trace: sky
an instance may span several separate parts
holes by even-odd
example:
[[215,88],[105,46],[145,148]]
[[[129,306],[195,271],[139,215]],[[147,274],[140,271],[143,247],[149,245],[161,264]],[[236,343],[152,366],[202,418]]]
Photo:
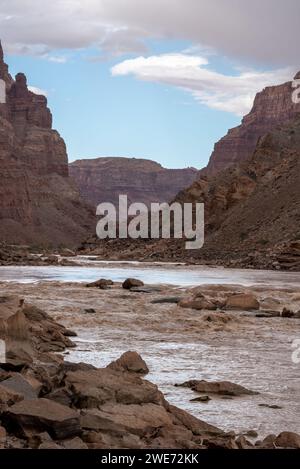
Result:
[[66,141],[70,161],[103,156],[121,156],[153,159],[170,168],[192,166],[199,168],[206,166],[215,142],[241,121],[242,116],[250,111],[255,94],[266,86],[278,84],[292,79],[299,69],[300,19],[300,0],[219,0],[54,0],[46,3],[39,0],[0,0],[0,36],[11,73],[25,72],[32,89],[47,96],[54,119],[54,126]]

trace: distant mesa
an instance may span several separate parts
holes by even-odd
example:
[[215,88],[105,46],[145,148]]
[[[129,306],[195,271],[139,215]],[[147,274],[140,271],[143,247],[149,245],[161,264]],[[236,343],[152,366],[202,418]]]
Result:
[[179,191],[193,183],[198,175],[199,171],[195,168],[173,169],[168,169],[163,167],[158,163],[147,159],[112,157],[105,157],[101,158],[77,160],[69,165],[69,173],[78,186],[81,194],[85,200],[95,206],[102,202],[111,202],[117,206],[119,194],[127,195],[129,203],[138,202],[145,203],[148,207],[152,203],[159,202],[159,203],[172,201]]

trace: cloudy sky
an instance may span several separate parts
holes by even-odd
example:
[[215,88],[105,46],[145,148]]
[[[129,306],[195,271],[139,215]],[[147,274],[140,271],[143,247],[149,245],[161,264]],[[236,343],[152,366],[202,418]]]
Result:
[[299,68],[300,25],[300,0],[189,0],[53,0],[47,3],[36,0],[0,0],[0,34],[12,74],[24,70],[31,86],[47,94],[54,116],[55,126],[66,140],[70,159],[104,156],[134,156],[154,159],[169,167],[195,166],[200,168],[206,164],[215,141],[240,122],[241,117],[250,110],[256,92],[267,86],[290,80]]

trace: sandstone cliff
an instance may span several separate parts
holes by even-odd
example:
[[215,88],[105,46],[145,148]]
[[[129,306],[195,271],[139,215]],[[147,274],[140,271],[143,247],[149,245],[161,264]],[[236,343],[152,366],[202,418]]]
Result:
[[[186,251],[183,240],[138,241],[124,240],[117,240],[114,245],[114,249],[123,259],[132,257],[133,253],[136,258],[156,260],[185,260],[193,262],[209,262],[223,265],[296,270],[300,270],[300,112],[297,117],[270,132],[260,139],[252,156],[239,164],[230,167],[210,177],[205,176],[195,182],[187,189],[180,192],[175,200],[181,203],[188,202],[205,202],[205,243],[203,249]],[[95,239],[90,239],[82,248],[103,256],[110,256],[112,247],[109,243],[95,243]]]
[[[209,254],[213,257],[219,257],[225,259],[234,259],[236,253],[245,257],[246,262],[251,262],[260,251],[273,258],[275,267],[279,267],[277,255],[281,250],[280,246],[290,246],[291,262],[290,267],[300,267],[300,249],[293,250],[292,246],[300,237],[300,112],[298,117],[275,129],[260,139],[253,155],[244,162],[220,172],[214,178],[203,178],[196,182],[188,189],[180,193],[176,199],[182,202],[192,202],[201,201],[205,203],[206,219],[206,242],[203,252],[197,255]],[[289,267],[289,261],[287,258],[284,267]]]
[[74,245],[86,236],[92,227],[93,222],[92,211],[81,199],[77,189],[68,176],[68,161],[65,144],[58,132],[52,129],[52,115],[47,106],[47,99],[43,96],[32,93],[28,88],[25,74],[19,73],[13,81],[3,58],[3,51],[0,43],[0,78],[6,82],[6,102],[0,105],[0,241],[33,243],[41,245],[56,245],[63,244]]
[[103,158],[80,160],[70,164],[69,167],[70,175],[77,184],[83,197],[89,202],[95,206],[102,202],[110,202],[118,205],[118,200],[119,194],[124,194],[128,196],[129,203],[136,202],[141,202],[149,205],[153,202],[168,202],[173,199],[178,192],[192,183],[196,178],[198,174],[197,170],[193,168],[177,169],[168,169],[164,168],[159,164],[153,161],[144,159],[108,157],[109,158]]
[[251,156],[255,149],[258,139],[273,129],[278,125],[282,124],[293,118],[300,110],[300,104],[295,105],[292,101],[291,96],[293,91],[291,82],[286,83],[278,86],[268,87],[256,95],[253,107],[250,113],[243,118],[241,125],[230,130],[227,135],[217,142],[207,167],[202,174],[213,175],[231,165],[239,163]]

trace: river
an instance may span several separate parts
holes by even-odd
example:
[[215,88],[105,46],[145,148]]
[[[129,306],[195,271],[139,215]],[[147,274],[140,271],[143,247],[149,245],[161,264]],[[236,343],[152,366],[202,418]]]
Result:
[[[175,305],[155,305],[150,302],[154,299],[166,295],[184,295],[187,287],[203,284],[225,286],[248,287],[257,293],[261,299],[272,297],[282,305],[300,309],[300,273],[230,269],[180,265],[91,262],[82,258],[82,266],[72,267],[0,267],[0,292],[22,295],[25,299],[42,308],[78,333],[77,348],[67,353],[66,360],[89,362],[97,366],[105,366],[128,350],[135,350],[143,356],[151,371],[147,378],[158,385],[170,402],[187,410],[203,420],[227,430],[241,431],[256,430],[260,436],[287,430],[300,433],[300,366],[291,361],[292,341],[300,338],[300,321],[281,318],[257,319],[253,314],[235,315],[231,326],[222,328],[203,322],[199,311],[185,310]],[[236,398],[232,400],[216,398],[207,403],[195,403],[190,400],[197,396],[191,390],[173,386],[188,379],[227,380],[241,384],[260,393],[259,395]],[[128,277],[138,278],[149,284],[159,285],[162,293],[142,294],[125,292],[118,286],[111,290],[86,289],[84,283],[107,277],[119,283]],[[88,315],[84,312],[86,308],[95,308],[96,314]],[[261,404],[275,406],[279,408],[262,407]]]

